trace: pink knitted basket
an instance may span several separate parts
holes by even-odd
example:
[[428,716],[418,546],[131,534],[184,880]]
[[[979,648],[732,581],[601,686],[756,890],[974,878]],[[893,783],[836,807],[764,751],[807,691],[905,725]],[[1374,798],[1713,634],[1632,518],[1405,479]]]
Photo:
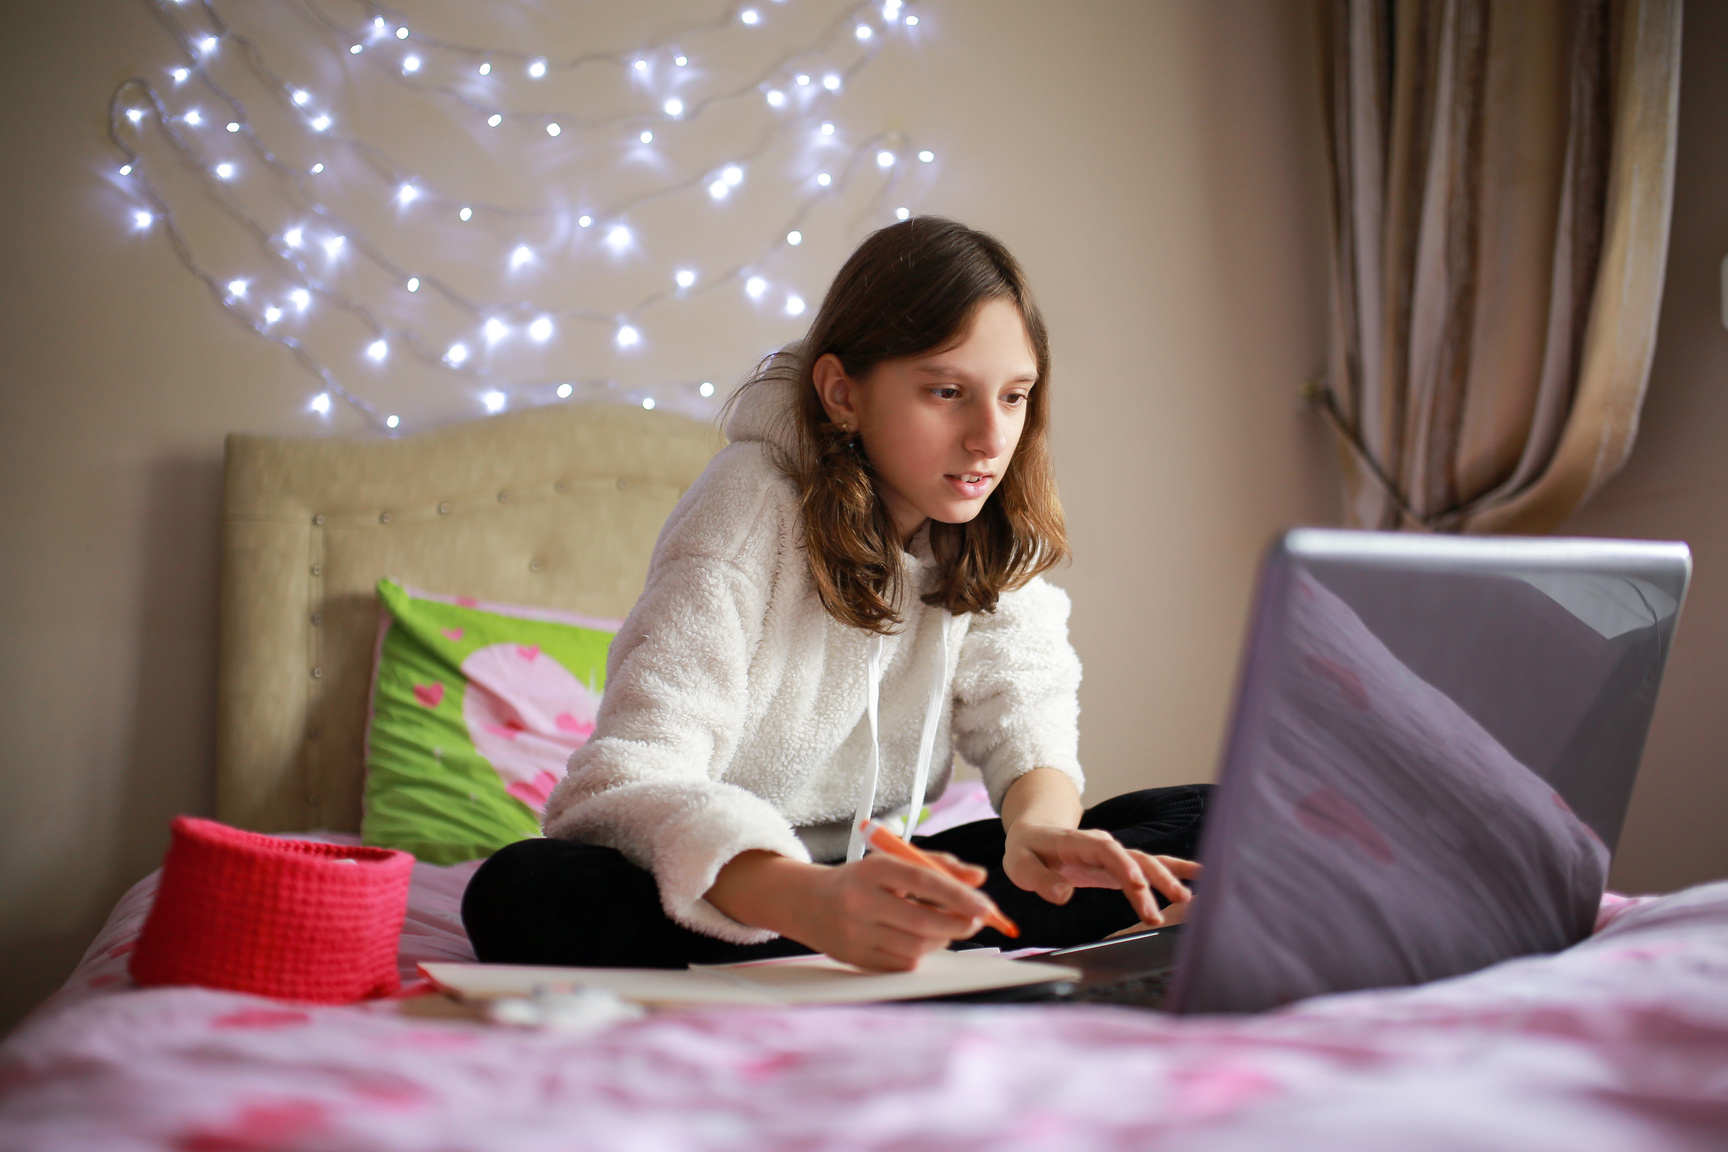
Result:
[[130,973],[138,985],[193,984],[301,1001],[340,1004],[393,993],[399,988],[397,955],[414,857],[402,851],[277,838],[194,817],[175,817],[157,895],[130,961]]

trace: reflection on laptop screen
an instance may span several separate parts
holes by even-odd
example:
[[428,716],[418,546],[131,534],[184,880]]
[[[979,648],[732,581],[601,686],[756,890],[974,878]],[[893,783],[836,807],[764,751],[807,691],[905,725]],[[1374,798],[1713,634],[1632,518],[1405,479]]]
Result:
[[1593,926],[1689,569],[1683,546],[1603,542],[1434,539],[1333,532],[1295,532],[1273,551],[1263,577],[1216,809],[1200,854],[1207,868],[1178,967],[1171,1005],[1181,1011],[1253,1011],[1328,991],[1417,983],[1469,971],[1511,956],[1560,949],[1586,936]]

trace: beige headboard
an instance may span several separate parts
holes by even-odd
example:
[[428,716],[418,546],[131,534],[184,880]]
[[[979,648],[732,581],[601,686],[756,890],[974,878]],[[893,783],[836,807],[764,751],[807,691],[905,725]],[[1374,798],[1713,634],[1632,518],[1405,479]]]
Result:
[[359,828],[363,731],[377,623],[376,581],[387,575],[425,589],[622,619],[641,590],[653,543],[666,515],[724,441],[711,426],[683,417],[618,405],[566,404],[519,412],[394,440],[231,436],[227,444],[219,672],[217,814],[225,822],[265,831]]

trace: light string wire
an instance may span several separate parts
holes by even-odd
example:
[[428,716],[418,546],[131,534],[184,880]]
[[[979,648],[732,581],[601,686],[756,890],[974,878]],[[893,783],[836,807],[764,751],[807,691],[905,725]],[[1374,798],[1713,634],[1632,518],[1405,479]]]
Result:
[[[228,25],[210,0],[196,0],[217,36],[190,31],[173,16],[172,9],[187,7],[182,1],[146,0],[184,51],[189,67],[175,70],[177,85],[196,74],[202,85],[234,115],[228,131],[241,135],[255,156],[298,194],[306,212],[335,228],[338,242],[345,246],[352,234],[354,247],[397,284],[412,276],[420,282],[409,288],[427,287],[477,319],[539,311],[541,315],[619,325],[620,335],[647,309],[667,299],[693,297],[745,278],[776,251],[796,243],[797,227],[824,198],[847,190],[872,149],[896,148],[895,158],[868,214],[883,211],[905,172],[908,143],[902,132],[883,131],[865,139],[852,148],[838,177],[801,200],[788,219],[780,238],[767,245],[753,261],[744,261],[718,275],[704,278],[700,287],[679,282],[679,288],[653,291],[622,312],[610,313],[591,308],[536,309],[526,300],[485,303],[466,296],[435,275],[417,276],[386,255],[308,190],[302,174],[275,154],[256,131],[242,101],[212,75],[203,60],[225,43],[239,47],[242,64],[269,90],[285,97],[293,111],[304,111],[304,94],[269,68],[257,43]],[[235,319],[257,334],[288,349],[297,361],[319,379],[327,394],[346,403],[374,425],[395,429],[397,417],[379,418],[378,408],[346,387],[300,338],[272,327],[275,322],[248,304],[198,261],[165,195],[140,171],[145,157],[125,136],[125,124],[136,128],[143,116],[134,96],[141,93],[178,161],[205,175],[219,173],[181,131],[161,94],[149,80],[135,75],[120,83],[110,100],[108,136],[129,161],[120,172],[162,221],[176,255]],[[400,341],[423,363],[473,380],[495,384],[506,379],[481,364],[466,365],[430,347],[417,328],[391,328],[371,309],[313,271],[306,260],[247,213],[227,178],[217,175],[218,202],[250,235],[266,256],[290,269],[305,291],[353,316],[385,346]],[[787,71],[797,59],[826,50],[850,22],[871,6],[862,4],[842,12],[815,41],[784,55],[749,83],[699,101],[685,119],[694,119],[699,109],[760,90],[770,76]],[[714,173],[694,175],[642,194],[608,210],[610,221],[621,223],[633,208],[697,188]],[[399,185],[410,181],[384,151],[363,140],[319,135],[356,151],[375,173]],[[817,118],[807,113],[766,129],[753,147],[727,167],[756,160],[792,129],[809,127]],[[453,198],[421,188],[416,198],[481,210],[499,216],[544,218],[567,210],[524,211]],[[456,45],[422,36],[421,41],[478,58],[529,59],[524,53]],[[558,63],[557,67],[572,68],[595,62],[644,59],[640,53],[593,53]],[[841,73],[847,79],[874,58],[877,48],[873,44]],[[745,8],[735,6],[697,30],[724,26]],[[589,124],[642,123],[643,114],[633,112]],[[512,390],[540,392],[552,385],[543,381],[518,381]],[[485,400],[489,411],[500,410],[509,397],[495,389]],[[339,30],[308,0],[301,0],[300,8]],[[446,86],[418,84],[412,88],[462,96]],[[587,382],[585,388],[616,389],[617,381]],[[369,4],[376,28],[388,9]],[[557,396],[567,398],[574,389],[570,382],[557,385]],[[889,0],[883,14],[895,15],[903,6]],[[662,50],[680,37],[669,37],[651,50]],[[526,120],[549,114],[511,114]],[[832,96],[843,82],[824,86]],[[919,157],[929,162],[934,156],[926,150]]]

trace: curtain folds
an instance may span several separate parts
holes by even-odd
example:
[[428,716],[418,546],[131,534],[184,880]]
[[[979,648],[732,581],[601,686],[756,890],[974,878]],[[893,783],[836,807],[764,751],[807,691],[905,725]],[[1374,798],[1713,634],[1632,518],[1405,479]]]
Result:
[[1328,378],[1315,397],[1344,440],[1346,520],[1354,526],[1460,532],[1544,532],[1556,527],[1621,467],[1631,451],[1652,355],[1669,231],[1679,67],[1681,0],[1325,0],[1322,44],[1334,217],[1331,360]]

